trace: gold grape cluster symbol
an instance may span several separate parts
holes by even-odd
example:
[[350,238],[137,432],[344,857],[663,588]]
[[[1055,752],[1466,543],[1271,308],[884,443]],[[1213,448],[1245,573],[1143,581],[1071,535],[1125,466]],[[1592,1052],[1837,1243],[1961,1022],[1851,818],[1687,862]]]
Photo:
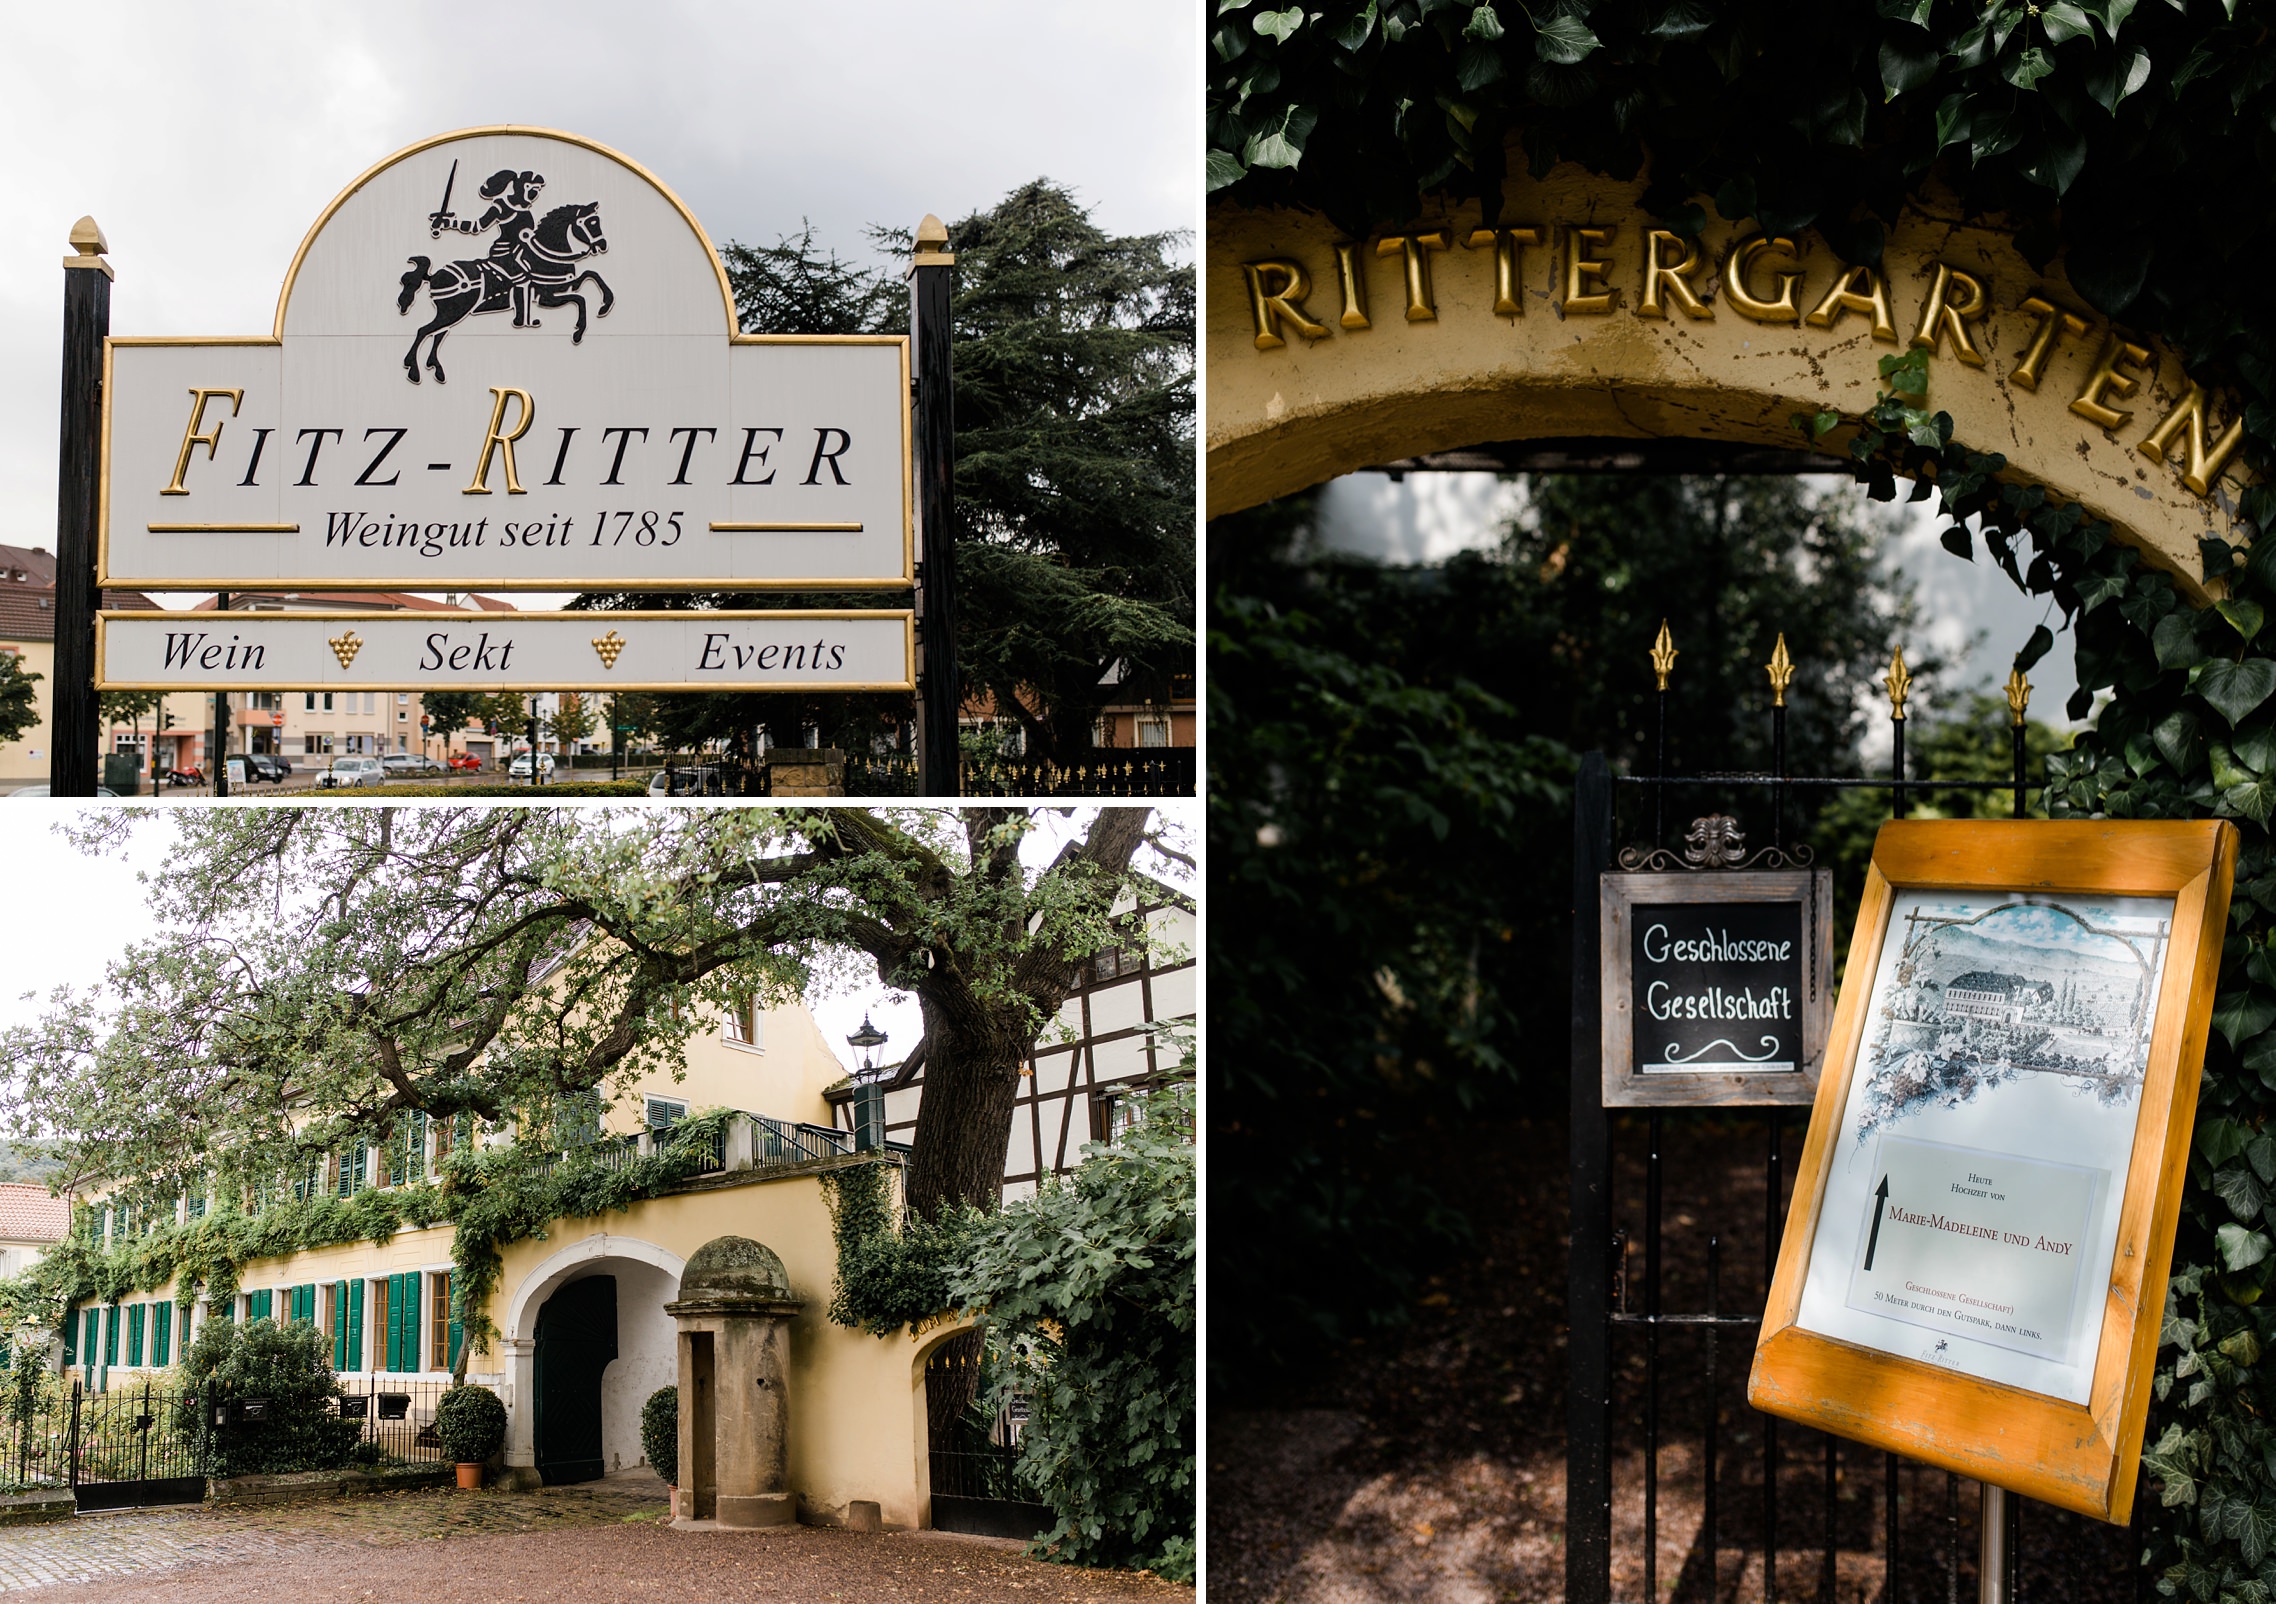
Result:
[[605,635],[593,639],[591,643],[607,669],[612,670],[617,659],[627,643],[614,629]]
[[328,643],[342,669],[348,670],[364,644],[351,627],[340,636],[328,639]]

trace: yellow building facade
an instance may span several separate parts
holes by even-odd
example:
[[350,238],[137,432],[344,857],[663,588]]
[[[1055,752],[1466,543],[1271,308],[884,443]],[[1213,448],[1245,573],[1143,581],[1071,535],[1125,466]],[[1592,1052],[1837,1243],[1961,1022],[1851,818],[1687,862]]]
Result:
[[[467,1380],[493,1388],[508,1407],[505,1473],[518,1484],[589,1479],[642,1465],[639,1413],[648,1395],[677,1381],[675,1320],[665,1311],[695,1250],[723,1234],[761,1241],[782,1259],[802,1308],[790,1325],[789,1466],[801,1521],[839,1525],[855,1501],[875,1501],[887,1526],[930,1525],[924,1377],[926,1358],[957,1326],[879,1339],[829,1322],[836,1256],[825,1179],[832,1170],[875,1160],[833,1121],[825,1091],[847,1074],[804,1006],[730,1009],[690,1040],[682,1077],[650,1076],[614,1099],[601,1118],[601,1152],[643,1153],[680,1118],[716,1109],[737,1110],[700,1174],[607,1217],[551,1221],[543,1237],[510,1242],[486,1312],[499,1336],[467,1358]],[[350,1393],[404,1397],[416,1431],[449,1380],[462,1335],[450,1318],[453,1227],[402,1230],[389,1241],[347,1243],[243,1264],[237,1292],[219,1309],[203,1298],[177,1308],[172,1285],[69,1314],[64,1358],[73,1378],[113,1390],[163,1373],[214,1316],[309,1321],[332,1338],[335,1368]],[[336,1192],[429,1179],[448,1136],[439,1124],[423,1131],[417,1159],[374,1146],[329,1162],[321,1183]],[[105,1231],[133,1227],[109,1211]]]

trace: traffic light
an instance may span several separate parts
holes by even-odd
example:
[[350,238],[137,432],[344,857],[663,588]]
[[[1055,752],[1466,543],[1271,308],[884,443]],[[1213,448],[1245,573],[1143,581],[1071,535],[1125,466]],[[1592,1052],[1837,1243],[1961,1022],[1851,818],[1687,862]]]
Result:
[[170,711],[163,711],[161,715],[161,730],[171,730],[175,723],[175,715]]

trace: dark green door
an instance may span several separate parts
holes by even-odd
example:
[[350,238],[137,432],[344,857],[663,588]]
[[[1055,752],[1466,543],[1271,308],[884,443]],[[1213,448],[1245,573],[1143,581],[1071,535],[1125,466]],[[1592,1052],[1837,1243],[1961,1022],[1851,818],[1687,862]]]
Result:
[[598,1479],[606,1471],[602,1441],[601,1386],[603,1370],[617,1357],[616,1284],[612,1276],[594,1276],[568,1284],[551,1295],[540,1310],[534,1337],[535,1443],[540,1480],[549,1485]]

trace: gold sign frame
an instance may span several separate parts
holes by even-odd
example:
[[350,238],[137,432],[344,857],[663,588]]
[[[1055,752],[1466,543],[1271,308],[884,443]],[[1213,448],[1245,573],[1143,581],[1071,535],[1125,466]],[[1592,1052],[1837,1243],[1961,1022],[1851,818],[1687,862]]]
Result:
[[[2130,1518],[2198,1089],[2240,836],[2228,821],[1894,821],[1878,836],[1748,1385],[1748,1402],[1764,1412],[1898,1453],[2100,1520],[2122,1524]],[[2171,942],[2159,991],[2087,1403],[2081,1405],[1808,1331],[1796,1324],[1839,1130],[1845,1115],[1896,890],[1938,889],[2172,897]]]

